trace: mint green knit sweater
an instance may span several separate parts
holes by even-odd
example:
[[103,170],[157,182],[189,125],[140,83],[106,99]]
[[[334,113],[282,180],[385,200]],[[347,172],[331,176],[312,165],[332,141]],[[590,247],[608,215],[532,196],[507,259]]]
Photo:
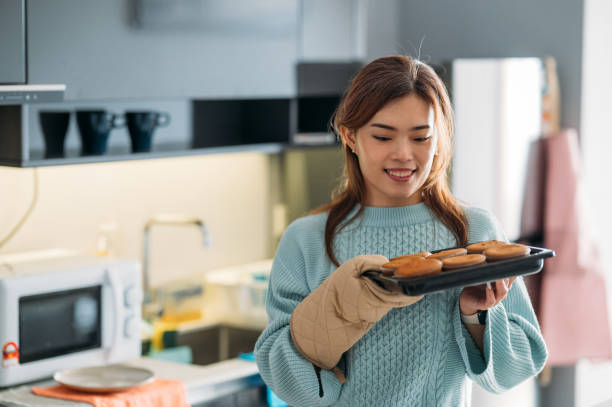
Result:
[[[327,213],[297,219],[285,231],[274,260],[267,300],[269,324],[258,340],[255,349],[256,360],[264,381],[280,397],[293,406],[459,406],[465,404],[465,386],[467,376],[488,391],[500,393],[537,374],[543,367],[547,357],[547,350],[522,279],[517,279],[505,300],[489,310],[484,335],[484,349],[481,353],[460,319],[459,304],[460,289],[452,289],[426,295],[420,302],[408,307],[393,309],[344,354],[339,366],[346,374],[347,381],[342,385],[331,371],[323,370],[317,373],[313,365],[301,356],[292,343],[289,326],[291,313],[298,304],[327,278],[336,268],[325,255],[324,232]],[[389,258],[405,254],[457,246],[454,237],[433,215],[423,203],[411,206],[388,208],[366,207],[362,216],[342,230],[335,239],[335,253],[340,264],[360,254],[380,254]],[[474,208],[466,208],[469,224],[469,241],[502,240],[504,236],[491,215],[486,211]]]

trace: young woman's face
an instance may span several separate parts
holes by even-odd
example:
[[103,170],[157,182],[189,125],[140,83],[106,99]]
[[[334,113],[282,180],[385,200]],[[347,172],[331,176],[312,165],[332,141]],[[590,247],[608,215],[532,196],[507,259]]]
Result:
[[414,93],[390,102],[377,112],[368,123],[354,133],[344,128],[342,134],[345,141],[358,157],[359,166],[365,182],[366,190],[365,205],[370,206],[386,207],[412,205],[422,201],[421,190],[430,172],[436,148],[437,140],[434,129],[434,115],[433,108]]

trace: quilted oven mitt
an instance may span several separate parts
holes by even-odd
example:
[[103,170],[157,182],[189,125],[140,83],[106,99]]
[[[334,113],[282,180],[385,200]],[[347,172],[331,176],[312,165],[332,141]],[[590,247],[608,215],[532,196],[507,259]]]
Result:
[[392,308],[408,306],[420,300],[423,296],[413,297],[407,296],[400,292],[391,292],[382,288],[370,279],[361,275],[367,270],[377,270],[389,260],[385,257],[380,255],[361,255],[346,261],[296,307],[291,316],[290,323],[291,336],[296,349],[308,360],[316,366],[334,372],[342,384],[347,380],[337,366],[342,354],[350,348],[378,321]]

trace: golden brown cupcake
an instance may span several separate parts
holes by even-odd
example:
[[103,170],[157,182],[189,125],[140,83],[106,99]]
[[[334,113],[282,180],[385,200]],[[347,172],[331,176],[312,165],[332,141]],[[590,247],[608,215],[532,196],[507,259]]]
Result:
[[451,257],[442,260],[443,265],[443,269],[447,270],[451,270],[474,266],[484,264],[486,260],[485,256],[481,254],[473,253],[475,254],[469,254]]
[[394,275],[397,277],[416,277],[439,273],[442,271],[442,263],[440,260],[421,257],[414,257],[414,258],[398,267],[395,271]]
[[484,254],[488,261],[498,261],[507,259],[525,257],[529,255],[531,249],[527,246],[520,244],[505,244],[492,247],[485,250]]

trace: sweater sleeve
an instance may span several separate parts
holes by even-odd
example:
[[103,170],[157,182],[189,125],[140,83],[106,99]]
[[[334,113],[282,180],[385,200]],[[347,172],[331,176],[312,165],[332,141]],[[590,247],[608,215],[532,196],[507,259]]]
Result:
[[[496,306],[488,310],[486,324],[483,336],[483,353],[479,350],[460,318],[459,299],[457,299],[453,316],[453,327],[458,346],[469,377],[490,392],[500,393],[535,375],[542,370],[548,355],[546,346],[523,280],[520,276],[515,281],[506,298]],[[473,219],[469,225],[482,233],[480,238],[476,237],[473,241],[493,239],[506,240],[493,217],[485,213],[481,220]]]
[[259,338],[255,346],[255,356],[260,373],[265,383],[281,398],[293,406],[327,406],[333,404],[339,397],[341,385],[333,372],[322,369],[318,373],[314,366],[297,351],[292,341],[290,333],[290,317],[295,308],[310,292],[306,279],[303,255],[295,240],[291,238],[292,233],[289,229],[282,238],[273,264],[266,301],[269,324]]
[[469,377],[490,392],[500,393],[511,388],[541,371],[547,359],[547,349],[543,339],[524,284],[521,277],[516,279],[506,299],[496,306],[489,309],[483,337],[483,353],[478,349],[470,334],[460,320],[459,302],[457,299],[453,320],[456,340]]

